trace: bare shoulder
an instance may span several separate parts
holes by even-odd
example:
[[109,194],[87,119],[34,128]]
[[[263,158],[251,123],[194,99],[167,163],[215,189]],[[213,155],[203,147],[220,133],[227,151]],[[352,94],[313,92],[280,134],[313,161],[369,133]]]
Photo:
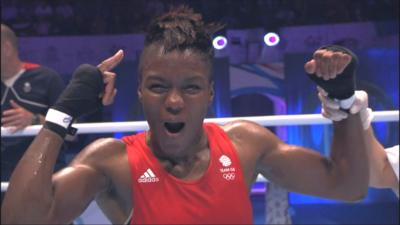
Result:
[[244,177],[248,187],[250,189],[258,173],[257,166],[260,161],[264,156],[278,148],[279,144],[282,143],[270,130],[254,122],[245,120],[236,120],[221,126],[226,133],[230,139],[236,151],[241,163],[241,167],[243,171]]
[[120,159],[126,155],[125,147],[125,143],[120,140],[113,138],[101,138],[94,141],[83,149],[74,159],[71,163],[71,165],[78,164],[88,164],[94,166],[98,165],[99,166],[107,161],[112,160],[116,160]]
[[273,134],[270,130],[254,122],[246,120],[237,120],[228,123],[222,126],[222,128],[227,134],[233,142],[241,146],[245,146],[260,147],[264,149],[272,148],[277,144],[281,143],[280,139]]
[[246,120],[237,120],[228,123],[220,127],[233,139],[240,139],[244,138],[248,140],[264,139],[267,138],[267,139],[271,138],[275,136],[270,130],[254,122]]

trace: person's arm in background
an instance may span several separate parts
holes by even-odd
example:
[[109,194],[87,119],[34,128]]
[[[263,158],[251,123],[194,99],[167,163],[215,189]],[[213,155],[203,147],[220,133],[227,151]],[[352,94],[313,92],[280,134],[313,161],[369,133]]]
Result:
[[[44,124],[45,120],[45,115],[40,113],[35,113],[28,110],[20,105],[11,99],[10,104],[12,108],[4,111],[2,118],[2,126],[11,128],[8,130],[13,133],[21,130],[31,125],[35,125]],[[45,104],[50,106],[54,104],[64,89],[65,85],[60,75],[56,72],[50,69],[43,70],[49,79],[45,82],[47,83],[46,92],[47,100]]]
[[[46,122],[19,162],[11,177],[9,186],[1,208],[1,224],[8,224],[24,223],[33,224],[52,224],[69,223],[83,210],[96,194],[107,188],[109,183],[107,177],[94,165],[102,159],[95,160],[92,164],[66,168],[62,172],[65,176],[53,177],[54,166],[64,138],[71,124],[72,119],[80,116],[102,105],[108,105],[113,102],[116,92],[114,87],[115,79],[115,74],[110,71],[123,59],[123,51],[118,51],[115,55],[104,61],[97,68],[89,65],[79,67],[68,86],[55,104],[46,115]],[[101,149],[104,145],[96,144],[92,147],[91,152]]]
[[18,131],[23,129],[28,126],[37,124],[41,122],[42,122],[41,125],[44,121],[44,117],[43,115],[35,114],[29,111],[21,106],[17,103],[11,99],[10,104],[12,108],[10,109],[5,110],[2,115],[1,122],[3,127],[8,128],[10,132],[14,133]]
[[[399,145],[397,145],[392,147],[384,149],[385,152],[389,163],[392,169],[391,171],[395,174],[395,178],[398,178],[396,179],[392,180],[391,179],[392,189],[399,198]],[[392,177],[393,177],[393,175],[389,175]]]
[[[368,142],[371,146],[371,151],[369,152],[370,174],[370,180],[369,182],[370,186],[378,188],[387,188],[398,189],[399,187],[398,179],[389,161],[388,156],[384,148],[376,138],[373,131],[371,126],[366,130],[367,134],[367,138]],[[397,169],[398,171],[398,166]]]
[[[392,158],[397,161],[397,165],[392,166],[389,160],[388,155],[381,143],[377,139],[374,134],[371,124],[372,118],[373,118],[372,111],[368,106],[368,96],[366,92],[362,91],[355,91],[355,100],[353,105],[350,109],[350,113],[353,114],[360,112],[361,117],[364,129],[366,133],[366,140],[369,146],[368,151],[369,169],[370,173],[369,186],[377,188],[392,188],[398,196],[399,185],[398,174],[399,169],[398,162],[398,150],[393,149],[397,155]],[[322,105],[322,115],[327,118],[335,121],[339,121],[348,117],[347,113],[340,110],[339,103],[327,97],[327,93],[322,89],[318,87],[318,95]]]

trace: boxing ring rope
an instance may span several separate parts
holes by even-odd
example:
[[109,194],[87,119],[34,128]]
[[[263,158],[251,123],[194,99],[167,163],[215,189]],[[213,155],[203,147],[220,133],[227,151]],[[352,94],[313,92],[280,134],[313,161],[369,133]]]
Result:
[[[305,125],[328,124],[332,123],[330,120],[323,117],[319,114],[303,114],[301,115],[281,115],[263,116],[241,117],[213,118],[205,119],[205,122],[211,122],[219,124],[225,124],[225,123],[237,120],[247,120],[255,122],[263,126],[277,126],[300,125]],[[133,122],[113,122],[91,123],[85,123],[75,124],[72,126],[78,129],[78,134],[103,133],[130,132],[148,130],[148,125],[146,121],[135,121]],[[22,136],[33,136],[37,134],[42,126],[43,125],[32,125],[34,126],[29,126],[23,130],[12,134],[5,128],[1,127],[1,137]],[[393,111],[379,111],[373,112],[374,118],[373,122],[378,122],[399,121],[399,113],[398,109]]]
[[[324,118],[321,114],[304,114],[300,115],[281,115],[263,116],[241,117],[213,118],[209,118],[205,119],[205,122],[211,122],[219,124],[224,124],[236,120],[246,120],[255,122],[263,126],[278,126],[301,125],[331,124],[332,122],[328,119]],[[82,123],[74,124],[73,126],[78,129],[78,134],[103,133],[130,132],[148,130],[148,125],[146,121],[135,121],[133,122],[114,122],[92,123]],[[33,125],[13,134],[9,132],[6,128],[1,127],[1,137],[33,136],[37,134],[42,126],[43,125]],[[399,110],[394,110],[392,111],[377,111],[373,112],[374,118],[372,122],[392,122],[399,121]],[[3,192],[7,190],[8,186],[8,182],[1,182],[1,191]],[[257,182],[268,182],[262,175],[258,175]]]

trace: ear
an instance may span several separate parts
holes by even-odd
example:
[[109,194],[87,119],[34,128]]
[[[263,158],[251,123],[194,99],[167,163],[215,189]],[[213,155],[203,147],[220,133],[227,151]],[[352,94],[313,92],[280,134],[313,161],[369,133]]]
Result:
[[214,83],[213,80],[210,84],[209,93],[209,106],[213,104],[212,103],[214,98],[214,92],[215,94],[214,89]]

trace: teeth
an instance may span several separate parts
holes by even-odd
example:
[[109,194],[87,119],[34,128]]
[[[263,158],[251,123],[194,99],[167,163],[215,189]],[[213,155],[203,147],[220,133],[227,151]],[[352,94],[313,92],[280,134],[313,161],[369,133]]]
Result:
[[181,122],[175,123],[169,123],[167,122],[164,124],[167,130],[171,133],[179,133],[177,132],[181,131],[185,124]]

